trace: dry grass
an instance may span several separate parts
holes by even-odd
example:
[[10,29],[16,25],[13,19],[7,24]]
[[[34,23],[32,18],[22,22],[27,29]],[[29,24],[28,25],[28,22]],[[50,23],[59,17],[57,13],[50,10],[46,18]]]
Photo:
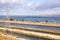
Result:
[[0,32],[0,40],[18,40],[13,37],[8,35],[6,35],[2,32]]
[[[37,38],[51,39],[51,40],[55,40],[56,39],[56,40],[60,40],[60,36],[57,36],[57,35],[52,35],[53,34],[37,33],[37,32],[30,32],[30,31],[18,30],[18,29],[10,29],[8,28],[9,30],[8,31],[12,32],[12,33],[18,33],[18,34],[26,35],[26,36],[36,37]],[[4,36],[2,38],[6,40],[14,40],[15,38],[12,37],[11,35],[9,38],[8,36]],[[2,28],[0,27],[1,30],[7,30],[7,28]],[[10,38],[10,39],[7,39]],[[1,37],[1,35],[0,36]],[[12,37],[12,38],[11,37]]]

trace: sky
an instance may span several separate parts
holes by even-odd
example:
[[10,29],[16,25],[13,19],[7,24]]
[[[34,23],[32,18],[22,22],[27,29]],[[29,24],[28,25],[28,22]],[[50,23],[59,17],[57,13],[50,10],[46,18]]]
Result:
[[18,15],[22,16],[23,14],[23,16],[27,15],[36,16],[41,16],[54,15],[60,15],[60,0],[0,0],[0,15],[6,15],[7,11],[6,8],[7,10],[6,6],[7,8],[7,4],[8,6],[8,11],[9,15]]

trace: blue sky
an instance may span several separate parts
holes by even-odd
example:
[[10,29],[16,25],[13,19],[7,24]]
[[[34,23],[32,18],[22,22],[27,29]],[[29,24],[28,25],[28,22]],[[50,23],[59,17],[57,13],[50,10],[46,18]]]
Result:
[[42,16],[55,15],[60,15],[60,0],[8,0],[8,1],[7,3],[7,0],[0,0],[0,15],[6,15],[6,4],[8,3],[9,7],[9,15],[31,15]]

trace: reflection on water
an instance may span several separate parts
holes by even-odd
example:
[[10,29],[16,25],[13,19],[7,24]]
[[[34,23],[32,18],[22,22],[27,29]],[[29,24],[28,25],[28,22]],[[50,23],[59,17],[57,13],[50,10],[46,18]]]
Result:
[[51,27],[45,26],[34,26],[30,25],[18,24],[9,24],[12,26],[16,26],[28,28],[39,28],[44,29],[53,30],[60,31],[60,28]]
[[[43,26],[37,26],[29,25],[17,24],[8,24],[11,26],[16,26],[28,28],[38,28],[51,30],[55,30],[60,31],[60,28],[49,27]],[[20,38],[24,38],[32,40],[45,40],[47,39],[35,38],[26,36],[19,34],[14,33],[11,35],[16,36]],[[3,24],[4,25],[6,23],[0,23],[0,25]],[[7,34],[11,34],[9,31]]]
[[38,38],[28,37],[30,36],[25,36],[20,34],[8,32],[5,33],[11,35],[18,37],[19,38],[23,38],[31,40],[46,40],[44,39]]

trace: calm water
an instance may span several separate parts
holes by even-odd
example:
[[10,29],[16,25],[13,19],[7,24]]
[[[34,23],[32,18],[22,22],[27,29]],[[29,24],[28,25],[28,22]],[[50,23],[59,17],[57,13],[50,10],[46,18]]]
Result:
[[41,28],[39,29],[44,29],[47,30],[45,29],[49,30],[53,30],[60,31],[60,28],[57,28],[45,26],[36,26],[30,25],[18,24],[9,24],[12,26],[24,27],[27,28],[39,28],[37,29]]
[[[36,20],[38,20],[40,23],[42,21],[43,23],[46,19],[50,22],[58,22],[59,24],[60,20],[60,17],[45,17],[33,16],[10,16],[10,18],[11,18],[18,21],[24,20],[25,21],[32,21],[32,22]],[[12,26],[16,26],[29,28],[39,28],[44,29],[53,30],[60,31],[60,28],[56,28],[43,26],[37,26],[29,25],[17,24],[9,24]],[[31,40],[44,40],[42,39],[34,38],[21,35],[17,34],[14,34],[14,36],[16,36],[24,38],[29,38]],[[3,20],[1,19],[5,20],[7,18],[3,16],[0,16],[0,20]]]
[[[11,16],[9,17],[15,20],[20,20],[31,21],[36,21],[34,20],[43,21],[43,23],[46,19],[50,22],[60,22],[60,17],[46,17],[34,16]],[[7,18],[4,16],[0,16],[0,20],[1,19],[5,20]]]
[[[11,16],[9,17],[15,20],[22,21],[20,20],[29,21],[33,21],[38,20],[39,22],[42,21],[44,22],[46,19],[50,22],[58,22],[59,24],[60,20],[60,17],[46,17],[34,16]],[[60,31],[60,28],[56,28],[43,26],[34,26],[28,25],[16,24],[10,24],[13,26],[20,26],[28,28],[39,28],[52,30],[56,30]],[[0,20],[1,19],[5,20],[7,18],[4,16],[0,16]]]
[[[11,16],[9,17],[15,20],[22,21],[20,20],[29,21],[33,21],[38,20],[39,22],[42,21],[44,22],[46,19],[50,22],[58,22],[59,24],[60,20],[60,17],[46,17],[34,16]],[[28,28],[39,28],[52,30],[59,30],[60,32],[60,28],[47,27],[41,26],[36,26],[26,25],[16,24],[18,25],[14,24],[10,24],[13,26],[20,26]],[[5,20],[7,18],[4,16],[0,16],[1,21],[2,19]]]

